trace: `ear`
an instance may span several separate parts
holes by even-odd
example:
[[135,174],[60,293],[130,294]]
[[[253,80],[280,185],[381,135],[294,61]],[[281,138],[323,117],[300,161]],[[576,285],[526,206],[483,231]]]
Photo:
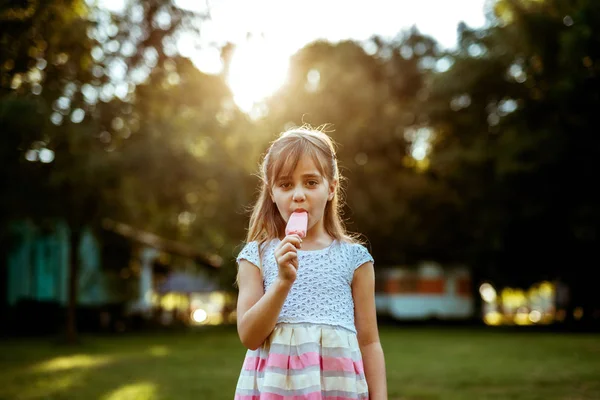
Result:
[[328,201],[329,201],[333,200],[337,188],[338,182],[337,180],[333,180],[329,185]]

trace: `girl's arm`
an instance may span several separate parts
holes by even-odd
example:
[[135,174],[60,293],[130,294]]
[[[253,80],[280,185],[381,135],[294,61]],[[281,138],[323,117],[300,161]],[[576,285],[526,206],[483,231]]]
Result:
[[263,289],[263,283],[260,268],[245,260],[240,260],[238,273],[239,291],[237,309],[237,326],[240,339],[247,348],[254,350],[262,345],[274,328],[286,298],[296,278],[298,265],[297,250],[301,245],[301,238],[296,235],[287,235],[275,249],[275,256],[279,269],[278,277],[265,293]]
[[374,268],[372,262],[368,262],[357,268],[355,272],[352,283],[352,290],[355,308],[355,322],[359,344],[363,359],[365,375],[369,389],[369,396],[370,400],[387,400],[387,385],[384,355],[379,338],[376,315],[375,298],[375,281]]
[[262,345],[274,328],[278,317],[293,282],[285,281],[279,278],[264,293],[261,272],[258,267],[245,260],[240,260],[238,277],[239,285],[239,291],[237,307],[237,327],[240,340],[247,348],[254,350]]

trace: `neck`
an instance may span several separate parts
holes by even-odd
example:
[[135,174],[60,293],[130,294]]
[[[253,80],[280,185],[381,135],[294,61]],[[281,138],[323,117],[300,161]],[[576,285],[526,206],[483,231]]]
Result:
[[320,220],[317,224],[308,230],[306,236],[303,240],[303,243],[308,244],[329,244],[334,238],[325,231],[323,220]]

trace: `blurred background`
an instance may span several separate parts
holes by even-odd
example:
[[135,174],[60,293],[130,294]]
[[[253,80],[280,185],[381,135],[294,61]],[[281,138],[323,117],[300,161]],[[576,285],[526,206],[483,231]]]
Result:
[[[600,107],[600,3],[594,0],[443,0],[347,2],[336,1],[212,0],[11,0],[0,2],[0,338],[0,347],[14,373],[4,376],[0,399],[83,398],[123,399],[230,398],[244,353],[235,333],[235,257],[242,248],[251,207],[257,196],[259,162],[267,145],[283,130],[304,124],[324,128],[338,144],[348,230],[362,234],[375,260],[377,308],[391,380],[390,399],[538,398],[600,398],[599,374],[600,286],[594,277],[598,266],[600,200],[593,182],[600,153],[597,124]],[[146,359],[162,361],[173,373],[160,384],[160,371],[149,372]],[[440,366],[442,358],[466,360],[460,367]],[[107,368],[118,360],[130,373]]]

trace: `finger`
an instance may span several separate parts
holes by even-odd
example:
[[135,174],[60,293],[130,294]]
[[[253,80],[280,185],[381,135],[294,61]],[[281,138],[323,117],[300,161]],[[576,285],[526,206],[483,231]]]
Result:
[[278,258],[291,251],[294,252],[297,250],[295,246],[291,243],[286,243],[286,244],[277,250],[276,249],[275,254],[276,258]]
[[286,245],[282,247],[281,252],[282,255],[288,252],[292,252],[296,253],[297,249],[297,248],[294,244],[290,243],[287,243]]
[[299,262],[298,257],[294,257],[296,258],[292,259],[290,263],[294,266],[295,269],[298,269],[299,265]]
[[279,259],[279,264],[284,264],[290,262],[292,262],[292,260],[297,259],[297,254],[294,252],[289,252],[285,254]]
[[283,239],[281,243],[289,243],[293,244],[296,248],[300,248],[301,246],[302,240],[299,235],[295,234],[292,234],[288,235]]

